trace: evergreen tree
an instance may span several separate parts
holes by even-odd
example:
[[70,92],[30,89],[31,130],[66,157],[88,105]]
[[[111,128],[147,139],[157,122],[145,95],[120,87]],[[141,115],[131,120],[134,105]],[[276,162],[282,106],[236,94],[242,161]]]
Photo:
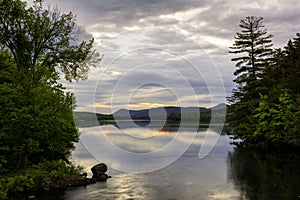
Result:
[[266,66],[271,59],[272,51],[272,43],[271,39],[273,35],[267,33],[262,22],[263,18],[259,17],[251,16],[252,17],[247,17],[240,22],[241,33],[237,33],[234,44],[230,49],[233,49],[228,53],[237,54],[241,54],[241,56],[230,59],[236,63],[237,70],[233,73],[238,77],[233,81],[237,83],[237,90],[234,90],[233,95],[230,99],[233,102],[239,101],[244,98],[246,93],[257,91],[255,87],[259,86],[259,81],[264,70]]
[[300,95],[300,89],[299,87],[300,83],[300,78],[299,80],[300,74],[300,35],[298,32],[296,35],[297,37],[292,40],[289,40],[288,45],[284,48],[283,52],[282,59],[279,64],[279,68],[283,71],[284,71],[284,75],[282,77],[283,87],[286,89],[290,90],[291,93],[295,95],[296,94]]
[[297,34],[297,37],[289,41],[286,47],[277,50],[272,64],[265,71],[262,81],[269,89],[267,93],[261,96],[260,101],[261,101],[259,106],[256,110],[255,116],[258,122],[254,133],[255,137],[260,138],[259,140],[269,146],[272,145],[285,145],[300,146],[300,92],[299,88],[300,58],[300,34]]
[[261,17],[249,16],[240,21],[241,32],[236,35],[234,44],[230,49],[229,53],[241,55],[238,57],[232,58],[232,61],[236,62],[236,70],[234,74],[237,78],[233,81],[237,84],[237,88],[233,90],[233,95],[228,99],[231,104],[229,111],[228,119],[236,134],[243,139],[247,139],[249,140],[253,139],[252,134],[255,129],[255,119],[253,116],[253,111],[258,107],[260,94],[263,94],[267,91],[261,81],[265,69],[271,62],[272,48],[271,34],[268,34],[262,22],[263,18]]

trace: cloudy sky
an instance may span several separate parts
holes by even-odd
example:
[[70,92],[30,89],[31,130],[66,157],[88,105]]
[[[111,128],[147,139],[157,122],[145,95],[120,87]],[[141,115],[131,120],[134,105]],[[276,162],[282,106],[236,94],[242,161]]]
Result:
[[111,113],[121,108],[128,108],[135,109],[157,107],[163,105],[186,106],[212,106],[226,101],[225,97],[229,96],[234,86],[233,81],[234,64],[230,60],[233,55],[229,55],[228,48],[233,43],[235,34],[239,31],[238,25],[240,20],[250,15],[263,16],[265,26],[270,34],[274,35],[273,42],[275,47],[283,47],[300,29],[300,0],[294,0],[160,0],[47,0],[46,4],[56,5],[64,12],[72,11],[77,17],[77,21],[82,33],[79,39],[95,38],[95,48],[104,55],[99,67],[91,69],[88,80],[72,84],[65,83],[68,88],[74,92],[77,98],[78,110],[85,111],[94,111],[102,113]]

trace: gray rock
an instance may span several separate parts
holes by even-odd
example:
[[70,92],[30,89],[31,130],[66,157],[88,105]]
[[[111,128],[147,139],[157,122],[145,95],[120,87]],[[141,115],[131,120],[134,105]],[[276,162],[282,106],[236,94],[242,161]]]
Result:
[[94,179],[98,182],[102,182],[105,181],[109,178],[110,178],[112,177],[107,175],[107,174],[104,174],[100,175],[93,175],[92,179]]
[[98,182],[102,182],[108,180],[106,179],[111,178],[111,176],[109,176],[106,174],[105,173],[107,170],[107,165],[103,163],[99,163],[101,164],[98,164],[92,167],[91,170],[93,174],[92,179],[93,179]]
[[92,167],[91,170],[93,174],[94,175],[99,176],[103,174],[105,174],[105,173],[107,170],[107,165],[103,163],[99,163],[101,164],[98,164]]

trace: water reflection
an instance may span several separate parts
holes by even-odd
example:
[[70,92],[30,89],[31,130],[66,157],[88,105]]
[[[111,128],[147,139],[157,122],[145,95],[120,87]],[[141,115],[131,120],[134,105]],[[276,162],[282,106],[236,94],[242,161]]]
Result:
[[253,200],[260,199],[264,200],[277,199],[300,199],[300,192],[299,188],[300,182],[300,156],[299,152],[289,153],[264,153],[240,148],[236,148],[234,152],[229,152],[228,157],[228,172],[229,180],[233,181],[237,189],[241,191],[241,196],[245,199],[249,199]]
[[115,169],[128,172],[148,172],[160,169],[171,164],[187,151],[191,145],[198,149],[194,151],[194,155],[198,155],[200,148],[208,149],[215,145],[216,139],[220,137],[220,134],[211,129],[198,129],[198,127],[191,125],[180,127],[165,126],[161,129],[160,122],[152,123],[150,127],[138,127],[129,123],[123,122],[122,126],[109,125],[85,128],[80,128],[81,135],[80,140],[89,153],[93,155],[98,160],[104,160],[110,166]]
[[[64,195],[64,199],[147,199],[153,200],[162,199],[237,199],[241,199],[239,190],[235,189],[231,181],[228,181],[227,172],[227,164],[226,160],[228,152],[232,151],[232,146],[228,144],[231,142],[227,136],[221,136],[211,153],[203,159],[199,159],[198,154],[201,145],[199,141],[195,140],[187,151],[176,161],[171,165],[159,170],[153,172],[136,174],[119,172],[110,168],[108,173],[114,177],[105,183],[98,183],[94,185],[90,185],[85,188],[77,188],[67,191]],[[197,138],[201,139],[207,130],[199,131]],[[78,157],[78,161],[86,159],[88,157]],[[82,156],[87,154],[80,153],[76,156]],[[94,161],[89,158],[85,163]],[[171,135],[175,132],[170,132],[165,135]],[[80,151],[85,149],[76,149]],[[113,127],[107,127],[113,129]]]
[[[71,188],[61,193],[50,192],[40,195],[36,195],[38,199],[48,200],[55,196],[55,199],[63,199],[67,200],[80,199],[89,199],[93,200],[104,199],[148,199],[152,200],[163,199],[205,199],[212,200],[241,199],[240,190],[233,185],[233,180],[227,177],[227,162],[228,152],[234,151],[230,143],[230,139],[225,135],[220,136],[218,141],[209,155],[202,159],[199,159],[198,153],[201,147],[211,144],[202,142],[205,136],[212,137],[219,134],[210,129],[202,129],[197,132],[193,132],[187,127],[183,128],[179,133],[170,127],[169,130],[160,130],[153,127],[143,128],[137,129],[134,127],[129,126],[120,130],[112,125],[100,127],[103,132],[99,133],[95,127],[81,129],[83,135],[88,136],[92,141],[101,134],[115,139],[115,143],[123,148],[133,145],[129,140],[124,140],[125,137],[121,131],[126,131],[133,135],[144,132],[144,134],[152,135],[150,143],[137,142],[131,150],[140,154],[141,151],[150,150],[148,146],[152,146],[156,147],[174,139],[174,135],[180,134],[180,137],[175,137],[179,144],[189,143],[191,138],[192,140],[188,148],[175,162],[160,169],[145,173],[127,173],[114,170],[114,166],[130,164],[134,167],[138,167],[153,162],[161,163],[168,159],[172,159],[177,157],[173,153],[157,155],[152,157],[142,157],[138,160],[134,160],[129,157],[125,157],[118,159],[109,160],[109,157],[115,156],[105,146],[101,154],[106,156],[107,159],[100,160],[93,157],[86,148],[88,147],[80,142],[73,153],[73,157],[77,164],[83,165],[87,169],[100,162],[106,162],[110,167],[107,173],[113,177],[105,183],[101,182],[83,187]],[[87,176],[91,176],[90,170]],[[100,140],[98,145],[102,145]],[[138,138],[140,141],[145,139]],[[193,138],[193,134],[197,135]]]
[[[165,162],[167,164],[164,167],[170,164],[184,154],[189,155],[197,156],[201,148],[214,145],[214,139],[221,135],[211,129],[203,128],[195,132],[194,128],[186,127],[182,127],[179,131],[177,126],[173,127],[169,126],[160,130],[157,126],[138,128],[124,123],[121,128],[113,125],[109,125],[86,128],[81,128],[81,139],[73,153],[73,158],[81,165],[88,163],[87,167],[89,168],[96,162],[103,161],[109,164],[113,168],[118,169],[118,166],[123,165],[130,165],[134,168],[137,168],[142,165],[154,165],[156,162],[161,163]],[[129,151],[134,158],[127,156],[120,156],[117,151],[110,148],[112,144],[124,151]],[[164,148],[172,142],[175,143],[173,148]],[[156,170],[159,168],[155,168],[152,166],[152,169]],[[110,143],[104,142],[108,139]],[[146,153],[148,157],[144,156]],[[181,150],[182,147],[186,148]],[[204,144],[204,138],[206,139]]]
[[149,194],[151,191],[146,185],[143,175],[131,174],[121,174],[116,176],[105,183],[99,183],[87,186],[88,187],[75,188],[66,191],[64,195],[64,199],[71,199],[69,200],[78,199],[90,199],[94,200],[101,199],[117,200],[128,199],[149,199]]
[[[46,193],[38,195],[36,199],[50,200],[55,199],[71,200],[76,199],[89,199],[93,200],[104,199],[148,199],[152,200],[161,199],[187,199],[222,200],[234,199],[238,200],[247,199],[253,200],[290,199],[299,199],[300,193],[299,187],[300,183],[300,152],[281,154],[268,154],[237,148],[229,144],[231,140],[225,135],[220,136],[212,151],[204,159],[199,159],[198,154],[201,147],[212,144],[202,142],[204,137],[212,137],[217,134],[213,129],[201,129],[194,133],[186,126],[178,133],[178,129],[170,127],[168,129],[160,130],[154,127],[144,127],[139,129],[125,124],[122,128],[111,125],[81,129],[82,135],[87,137],[91,140],[96,140],[97,145],[106,145],[96,138],[100,135],[108,136],[118,146],[134,153],[143,155],[143,153],[160,147],[174,139],[177,133],[181,136],[176,138],[179,144],[189,143],[192,136],[196,134],[189,147],[175,162],[158,170],[146,173],[127,173],[114,170],[114,166],[130,164],[133,168],[153,162],[162,162],[167,159],[174,158],[175,154],[158,154],[150,158],[141,156],[139,160],[135,160],[128,157],[118,157],[118,159],[110,159],[115,154],[104,146],[99,154],[104,155],[105,160],[97,159],[87,150],[87,146],[79,142],[76,149],[73,153],[74,160],[88,170],[94,165],[100,162],[106,162],[110,167],[107,173],[113,177],[104,183],[98,183],[84,187],[71,188],[65,191],[54,192],[50,191]],[[139,133],[144,134],[145,139],[134,136]],[[144,141],[148,136],[152,140]],[[92,176],[89,170],[87,175]],[[20,196],[15,199],[22,199]]]

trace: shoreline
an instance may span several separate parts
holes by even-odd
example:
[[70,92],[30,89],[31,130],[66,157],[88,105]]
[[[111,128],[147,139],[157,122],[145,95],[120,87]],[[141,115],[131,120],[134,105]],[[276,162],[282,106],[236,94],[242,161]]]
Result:
[[96,184],[97,180],[92,178],[88,178],[81,175],[70,175],[63,179],[62,179],[55,181],[48,175],[42,175],[34,176],[30,174],[26,174],[20,175],[16,174],[9,177],[3,178],[1,179],[0,183],[4,181],[4,179],[9,180],[17,179],[17,177],[24,177],[24,181],[28,180],[33,180],[26,183],[24,182],[25,187],[26,185],[30,188],[17,188],[19,189],[14,188],[10,190],[6,191],[0,191],[0,193],[4,192],[1,196],[0,194],[0,199],[8,199],[16,197],[20,195],[22,196],[26,196],[34,198],[36,196],[35,195],[46,192],[53,191],[61,191],[74,187],[79,187],[86,186],[92,184]]
[[[107,166],[103,163],[95,165],[92,169],[93,173],[93,177],[89,178],[86,173],[80,172],[80,167],[69,166],[65,165],[65,168],[59,168],[55,170],[45,171],[38,170],[33,167],[23,171],[12,172],[8,175],[0,177],[0,199],[10,199],[19,196],[27,196],[35,199],[35,195],[51,191],[62,191],[68,189],[68,188],[85,186],[99,182],[104,182],[111,177],[104,173],[107,171]],[[78,171],[71,171],[76,170]]]

